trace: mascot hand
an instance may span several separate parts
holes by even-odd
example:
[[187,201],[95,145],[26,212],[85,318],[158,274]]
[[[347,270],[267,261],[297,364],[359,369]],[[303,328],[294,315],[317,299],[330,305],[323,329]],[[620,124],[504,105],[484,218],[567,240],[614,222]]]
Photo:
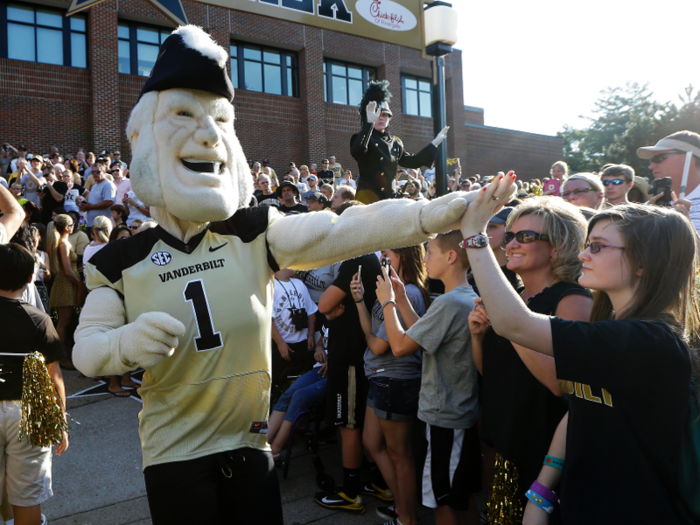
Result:
[[148,368],[156,364],[166,357],[172,355],[179,342],[178,337],[185,334],[185,326],[179,321],[167,313],[159,312],[148,312],[140,315],[132,324],[125,325],[120,339],[120,358],[127,365]]
[[441,130],[432,142],[433,145],[437,147],[438,146],[446,139],[448,131],[450,127],[446,126]]
[[366,105],[366,110],[367,122],[372,124],[376,122],[379,117],[381,113],[381,109],[377,105],[376,101],[371,101]]
[[462,217],[466,210],[468,205],[475,197],[476,192],[452,192],[448,194],[432,200],[421,209],[420,219],[423,230],[427,233],[445,233],[458,228]]

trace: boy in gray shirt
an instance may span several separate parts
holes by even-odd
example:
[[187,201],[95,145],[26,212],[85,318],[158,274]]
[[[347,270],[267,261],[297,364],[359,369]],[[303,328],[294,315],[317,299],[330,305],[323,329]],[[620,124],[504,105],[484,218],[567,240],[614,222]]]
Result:
[[452,231],[429,242],[425,263],[430,277],[441,280],[445,286],[445,294],[437,298],[428,309],[426,314],[404,332],[399,321],[392,286],[386,275],[378,279],[377,298],[382,306],[389,343],[395,356],[402,357],[423,349],[422,376],[418,415],[422,439],[418,456],[422,470],[422,504],[434,509],[437,524],[463,522],[466,518],[470,495],[481,490],[481,456],[477,424],[477,371],[471,355],[471,338],[467,318],[477,296],[467,282],[466,275],[469,264],[465,251],[459,247],[462,237],[459,231]]

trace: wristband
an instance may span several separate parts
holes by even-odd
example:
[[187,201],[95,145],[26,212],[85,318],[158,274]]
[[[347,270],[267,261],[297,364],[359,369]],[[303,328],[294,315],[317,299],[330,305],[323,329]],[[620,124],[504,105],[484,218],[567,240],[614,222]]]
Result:
[[564,464],[564,460],[559,458],[554,457],[549,455],[546,455],[543,464],[551,467],[559,469],[563,469]]
[[359,300],[355,300],[354,302],[356,303],[360,303],[364,301],[364,298],[363,298]]
[[527,491],[526,496],[529,500],[548,514],[552,514],[555,507],[544,498],[530,489]]
[[390,299],[388,300],[382,304],[381,310],[383,311],[386,305],[390,303],[392,303],[396,306],[395,300],[394,299]]
[[539,482],[540,481],[535,480],[529,489],[543,498],[552,505],[556,505],[559,501],[559,496],[550,489]]

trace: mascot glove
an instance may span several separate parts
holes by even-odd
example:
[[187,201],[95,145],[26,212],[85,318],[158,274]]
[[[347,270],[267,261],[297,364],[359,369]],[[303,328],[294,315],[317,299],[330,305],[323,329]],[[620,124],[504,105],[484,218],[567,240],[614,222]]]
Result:
[[173,354],[174,350],[179,344],[178,337],[185,334],[185,325],[167,313],[161,312],[148,312],[142,314],[133,322],[122,327],[120,336],[119,345],[120,360],[132,369],[139,367],[144,368],[152,367],[165,358]]
[[441,130],[432,142],[433,145],[437,147],[446,139],[448,131],[450,127],[446,126]]
[[377,121],[381,113],[381,109],[379,109],[376,101],[371,101],[366,105],[366,110],[367,122],[373,124]]

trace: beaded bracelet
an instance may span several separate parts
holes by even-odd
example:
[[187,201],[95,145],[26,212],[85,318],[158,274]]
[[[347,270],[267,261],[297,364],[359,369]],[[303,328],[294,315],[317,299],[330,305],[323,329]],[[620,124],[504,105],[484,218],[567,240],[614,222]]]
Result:
[[526,492],[526,497],[536,505],[543,510],[548,514],[552,514],[555,507],[544,498],[530,489]]
[[563,469],[564,464],[564,460],[559,458],[554,457],[549,455],[546,455],[543,464],[551,467],[559,469]]

